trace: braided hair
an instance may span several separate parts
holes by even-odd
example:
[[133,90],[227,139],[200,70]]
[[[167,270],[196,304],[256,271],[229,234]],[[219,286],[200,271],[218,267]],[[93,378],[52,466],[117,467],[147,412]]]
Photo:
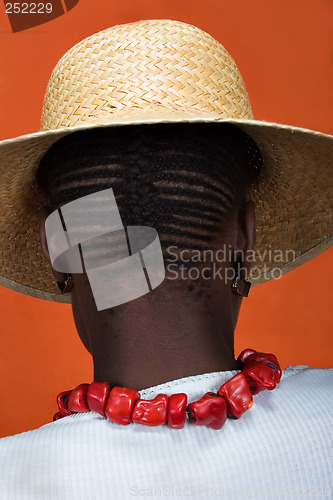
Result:
[[261,167],[261,157],[259,149],[251,138],[239,128],[231,124],[211,123],[169,123],[165,124],[151,124],[98,128],[75,132],[62,138],[53,145],[42,158],[37,173],[37,182],[46,191],[53,209],[74,200],[107,188],[112,187],[124,227],[139,225],[154,227],[160,236],[162,246],[176,243],[179,247],[204,249],[222,232],[223,223],[230,212],[242,206],[252,185],[258,180]]

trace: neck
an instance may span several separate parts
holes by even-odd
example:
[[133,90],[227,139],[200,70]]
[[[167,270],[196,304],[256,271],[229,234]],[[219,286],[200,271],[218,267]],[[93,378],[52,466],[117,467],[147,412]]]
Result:
[[162,285],[158,289],[136,300],[118,307],[97,313],[85,314],[86,331],[94,364],[94,381],[107,381],[114,385],[130,387],[138,390],[183,377],[210,372],[239,369],[239,364],[234,360],[233,343],[234,320],[231,311],[231,299],[229,291],[222,293],[213,293],[209,288],[203,289],[197,286],[186,288],[186,292],[173,287],[172,292]]

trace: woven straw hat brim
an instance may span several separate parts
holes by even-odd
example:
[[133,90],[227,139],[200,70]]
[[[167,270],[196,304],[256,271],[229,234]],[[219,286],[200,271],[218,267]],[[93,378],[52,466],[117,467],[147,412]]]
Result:
[[[329,246],[332,233],[332,193],[330,189],[332,160],[332,137],[306,130],[270,123],[253,121],[253,115],[243,80],[233,59],[219,42],[198,28],[178,21],[166,20],[144,20],[133,23],[115,26],[86,38],[73,47],[60,59],[51,75],[45,94],[41,124],[42,132],[0,143],[1,166],[0,209],[0,277],[3,285],[23,293],[50,300],[68,301],[66,297],[59,295],[47,264],[41,253],[38,232],[38,213],[42,205],[48,203],[35,184],[35,171],[40,158],[56,140],[76,130],[131,124],[191,122],[225,122],[237,124],[254,139],[263,152],[264,164],[260,185],[251,195],[257,206],[257,258],[252,267],[259,277],[252,284],[258,284],[275,277],[270,273],[276,266],[286,272],[319,253]],[[281,251],[282,260],[273,260],[269,250]]]
[[[327,249],[332,243],[333,224],[332,215],[333,194],[331,185],[332,175],[333,137],[319,132],[274,123],[237,119],[226,119],[205,113],[188,116],[182,112],[179,117],[173,112],[171,117],[166,111],[159,116],[115,119],[106,123],[96,123],[40,132],[0,142],[0,174],[1,178],[0,195],[0,284],[24,294],[52,301],[70,302],[70,298],[59,293],[49,267],[40,249],[38,226],[38,215],[42,205],[47,205],[48,201],[36,185],[35,174],[40,159],[53,143],[62,137],[75,131],[98,127],[123,126],[130,124],[193,122],[219,122],[234,123],[251,136],[261,149],[264,161],[261,180],[257,189],[252,191],[251,196],[257,207],[257,227],[256,260],[252,266],[256,271],[253,275],[253,285],[260,284],[274,277],[271,271],[278,267],[284,273],[293,269]],[[281,251],[281,260],[272,258],[272,251]]]

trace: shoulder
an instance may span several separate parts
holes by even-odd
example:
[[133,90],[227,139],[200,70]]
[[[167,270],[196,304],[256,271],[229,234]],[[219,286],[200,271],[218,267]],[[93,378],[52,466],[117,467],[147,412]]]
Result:
[[82,425],[83,417],[88,417],[85,421],[105,420],[94,412],[90,412],[86,414],[80,413],[71,415],[55,422],[51,422],[35,429],[12,435],[6,437],[0,438],[0,453],[3,448],[12,447],[17,443],[22,447],[26,443],[34,442],[34,444],[39,444],[43,441],[51,441],[54,439],[58,439],[59,435],[67,436],[67,434],[74,431],[78,426]]
[[289,366],[283,370],[283,378],[293,375],[307,374],[308,375],[315,376],[319,375],[320,376],[325,376],[329,377],[333,376],[333,367],[323,368],[319,368],[313,367],[306,365],[293,365]]
[[323,406],[331,407],[333,398],[333,368],[313,368],[303,365],[290,366],[283,371],[281,380],[274,392],[278,401],[285,401],[287,405],[293,405],[299,408],[303,406],[307,408],[318,402]]
[[298,365],[294,366],[289,366],[283,370],[280,384],[287,385],[295,386],[298,384],[308,384],[309,389],[310,387],[319,388],[325,390],[333,390],[333,385],[330,385],[330,382],[333,382],[333,368],[314,368],[304,365]]
[[303,449],[313,449],[314,440],[322,442],[324,447],[332,443],[331,437],[327,442],[327,430],[333,427],[333,369],[319,369],[301,365],[302,366],[291,366],[284,370],[281,380],[274,391],[264,391],[254,397],[254,407],[262,405],[263,413],[263,418],[272,417],[270,408],[274,416],[270,425],[283,428],[283,435],[287,439],[289,448],[293,442],[297,448],[304,444]]

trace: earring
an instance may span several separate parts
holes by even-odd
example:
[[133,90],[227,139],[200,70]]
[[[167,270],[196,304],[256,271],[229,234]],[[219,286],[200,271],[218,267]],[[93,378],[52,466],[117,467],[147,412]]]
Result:
[[243,297],[248,297],[250,290],[251,286],[250,282],[244,279],[236,278],[235,282],[232,285],[232,291],[237,294],[241,295]]
[[62,295],[64,294],[69,293],[73,290],[74,284],[74,282],[71,274],[67,274],[64,282],[58,281],[57,280],[57,285]]

